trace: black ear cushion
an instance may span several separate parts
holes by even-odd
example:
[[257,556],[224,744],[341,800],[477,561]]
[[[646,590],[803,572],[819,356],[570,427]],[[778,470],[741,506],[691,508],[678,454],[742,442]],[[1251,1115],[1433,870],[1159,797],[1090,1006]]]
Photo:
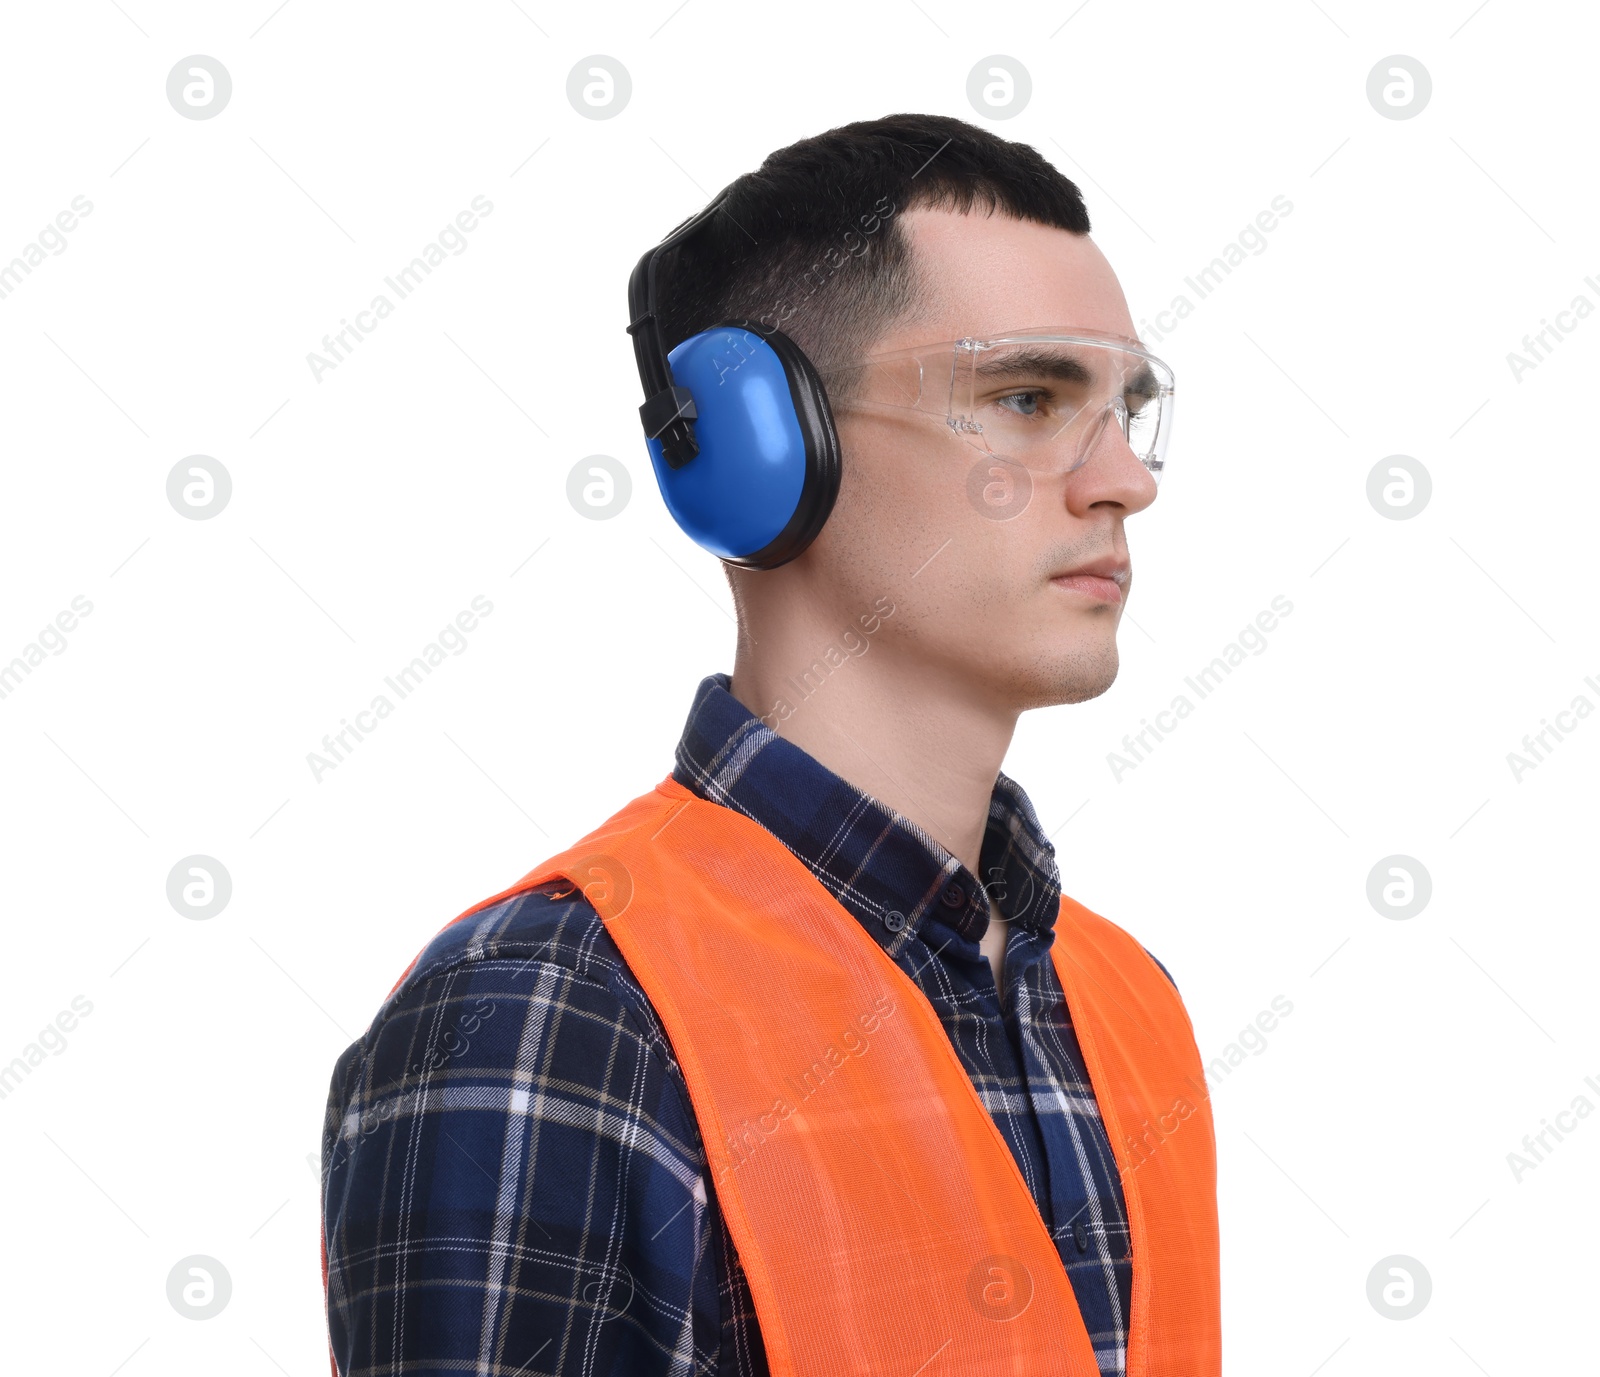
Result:
[[797,507],[782,531],[767,546],[744,557],[729,559],[725,562],[755,569],[773,569],[797,557],[820,533],[837,499],[841,470],[840,448],[834,419],[821,378],[805,351],[782,331],[742,318],[722,322],[715,328],[746,329],[769,345],[782,363],[805,447],[806,471]]

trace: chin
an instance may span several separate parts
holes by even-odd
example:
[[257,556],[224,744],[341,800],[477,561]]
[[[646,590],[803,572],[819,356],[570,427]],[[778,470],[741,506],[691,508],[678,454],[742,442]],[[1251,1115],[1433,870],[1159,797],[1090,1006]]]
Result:
[[1051,650],[1047,657],[1035,661],[1021,670],[1018,677],[1026,684],[1024,708],[1052,706],[1088,701],[1105,693],[1115,681],[1119,668],[1119,659],[1114,634],[1096,645],[1099,638],[1083,638],[1069,646]]

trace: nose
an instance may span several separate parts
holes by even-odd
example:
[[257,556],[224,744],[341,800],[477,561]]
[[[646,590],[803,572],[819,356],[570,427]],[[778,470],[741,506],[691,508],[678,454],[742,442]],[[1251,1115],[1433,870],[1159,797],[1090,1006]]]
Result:
[[1127,515],[1143,510],[1156,500],[1157,488],[1155,476],[1129,445],[1123,426],[1127,414],[1120,396],[1107,405],[1090,435],[1085,438],[1083,450],[1074,467],[1067,475],[1066,492],[1068,507],[1078,515],[1097,505],[1110,504],[1120,506]]

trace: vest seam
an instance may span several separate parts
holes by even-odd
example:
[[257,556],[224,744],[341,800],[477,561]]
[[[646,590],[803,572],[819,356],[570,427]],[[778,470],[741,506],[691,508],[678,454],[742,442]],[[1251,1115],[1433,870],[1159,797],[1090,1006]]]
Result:
[[[733,1262],[738,1257],[731,1236],[726,1236],[726,1225],[714,1185],[700,1124],[688,1091],[685,1075],[647,992],[639,985],[640,998],[661,1031],[647,1035],[639,1026],[640,1018],[633,1002],[619,989],[611,990],[623,1007],[638,1036],[658,1059],[692,1133],[693,1167],[698,1173],[706,1199],[706,1216],[703,1227],[718,1232],[717,1249],[727,1264],[725,1268],[730,1288],[734,1281]],[[722,1286],[715,1284],[716,1262],[712,1262],[718,1313],[717,1342],[713,1371],[721,1369],[724,1336],[732,1324]],[[638,984],[638,978],[627,965],[625,956],[622,963],[629,979]],[[695,1278],[691,1275],[689,1285],[691,1314]],[[701,1370],[701,1361],[697,1356],[695,1370]],[[596,923],[602,922],[596,913]]]
[[[719,1266],[726,1279],[729,1293],[742,1281],[745,1293],[751,1297],[753,1326],[760,1342],[762,1363],[767,1363],[766,1337],[760,1330],[759,1317],[754,1314],[754,1298],[716,1189],[699,1119],[687,1083],[687,1078],[662,1024],[661,1039],[670,1052],[669,1076],[693,1132],[698,1152],[698,1168],[706,1192],[708,1232],[715,1225],[717,1258],[713,1260],[714,1275]],[[717,1351],[711,1371],[721,1372],[725,1345],[732,1327],[731,1295],[725,1295],[723,1286],[714,1285],[718,1309]],[[672,816],[695,801],[723,807],[703,797],[670,774],[668,778],[688,793],[688,798],[680,799],[657,784],[654,791],[673,805]],[[622,953],[622,962],[630,979],[639,985],[641,995],[653,1019],[660,1024],[661,1016]],[[695,1368],[699,1372],[702,1364],[697,1357]],[[605,926],[596,911],[596,921]]]

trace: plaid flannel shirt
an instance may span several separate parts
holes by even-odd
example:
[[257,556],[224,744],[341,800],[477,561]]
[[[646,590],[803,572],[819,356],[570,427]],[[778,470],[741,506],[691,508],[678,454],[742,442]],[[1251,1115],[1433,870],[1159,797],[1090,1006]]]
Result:
[[[751,1293],[715,1196],[688,1090],[661,1023],[591,904],[560,882],[508,899],[440,932],[333,1071],[321,1146],[329,1337],[341,1377],[695,1375],[749,1377],[768,1372]],[[1123,1373],[1131,1281],[1130,1239],[1118,1172],[1049,953],[1060,892],[1054,852],[1023,789],[1002,773],[995,784],[977,877],[909,819],[888,810],[766,727],[729,693],[726,674],[702,680],[677,749],[673,777],[700,796],[751,816],[791,849],[929,1000],[1012,1154],[1064,1263],[1103,1374]],[[989,921],[988,894],[1009,921],[1001,991],[978,944]]]

